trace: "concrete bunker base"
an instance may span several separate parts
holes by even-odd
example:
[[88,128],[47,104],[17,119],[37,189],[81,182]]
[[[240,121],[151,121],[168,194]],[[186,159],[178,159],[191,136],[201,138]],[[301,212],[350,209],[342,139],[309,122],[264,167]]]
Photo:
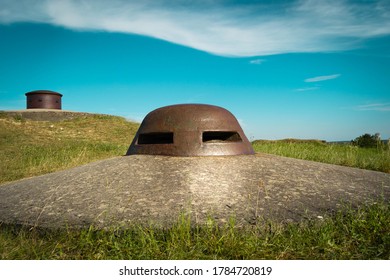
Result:
[[326,216],[336,210],[342,208],[345,203],[355,206],[390,198],[390,174],[268,155],[259,155],[211,157],[176,157],[141,155],[125,156],[96,162],[71,169],[4,184],[0,186],[0,222],[51,228],[72,227],[76,228],[93,226],[99,228],[126,226],[137,224],[154,225],[168,227],[176,222],[181,213],[190,214],[194,222],[200,224],[207,223],[210,217],[219,223],[225,223],[234,215],[238,226],[252,225],[263,219],[291,222]]

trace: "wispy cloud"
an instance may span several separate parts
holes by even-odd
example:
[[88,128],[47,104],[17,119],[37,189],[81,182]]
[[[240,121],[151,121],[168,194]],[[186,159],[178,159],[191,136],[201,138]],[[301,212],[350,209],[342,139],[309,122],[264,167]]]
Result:
[[297,92],[311,91],[320,89],[320,87],[307,87],[303,88],[300,88],[293,90]]
[[360,105],[356,107],[357,110],[362,111],[390,111],[390,103],[374,103],[372,104]]
[[308,83],[324,81],[329,80],[335,79],[341,76],[340,74],[332,74],[334,75],[320,76],[315,77],[311,78],[308,78],[304,80],[304,81]]
[[355,48],[360,40],[390,34],[390,0],[365,1],[318,1],[306,0],[257,2],[259,3],[221,0],[216,1],[208,0],[195,1],[187,0],[168,1],[164,0],[147,0],[139,1],[115,0],[0,0],[0,23],[27,22],[42,22],[79,30],[96,30],[139,34],[157,38],[211,53],[226,56],[258,56],[294,52],[318,52],[343,50]]
[[248,62],[251,64],[255,64],[259,65],[265,62],[267,60],[263,59],[255,59]]

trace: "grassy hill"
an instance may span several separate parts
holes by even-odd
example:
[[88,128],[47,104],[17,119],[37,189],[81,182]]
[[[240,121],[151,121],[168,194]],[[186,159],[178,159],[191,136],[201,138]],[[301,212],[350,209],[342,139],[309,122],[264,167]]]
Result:
[[3,112],[0,116],[0,183],[70,168],[98,160],[125,154],[140,124],[130,122],[123,118],[114,116],[89,114],[67,120],[57,121],[34,121],[18,116],[9,116]]
[[362,148],[345,143],[343,144],[327,143],[323,141],[317,140],[284,139],[284,140],[273,141],[265,140],[257,140],[251,143],[256,151],[289,157],[333,164],[372,170],[390,173],[390,149],[388,144],[382,143],[375,148]]

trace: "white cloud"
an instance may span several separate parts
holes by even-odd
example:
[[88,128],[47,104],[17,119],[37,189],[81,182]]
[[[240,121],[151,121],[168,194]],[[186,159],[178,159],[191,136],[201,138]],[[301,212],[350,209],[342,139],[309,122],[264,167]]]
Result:
[[170,1],[164,0],[150,0],[136,1],[114,0],[0,0],[0,23],[10,23],[23,21],[48,23],[74,29],[131,33],[149,36],[215,54],[226,56],[258,56],[294,52],[318,52],[344,50],[357,47],[357,43],[362,39],[390,35],[390,1],[384,0],[358,2],[354,1],[323,1],[303,0],[280,3],[273,3],[241,4],[240,1],[208,0],[195,1],[185,0]]
[[390,103],[373,103],[375,104],[358,105],[356,109],[360,111],[390,111]]
[[255,59],[248,62],[251,64],[255,64],[259,65],[265,62],[265,60],[263,59]]
[[340,74],[332,74],[334,75],[320,76],[315,77],[311,78],[308,78],[304,80],[304,81],[308,83],[324,81],[329,80],[335,79],[341,76]]
[[304,88],[300,88],[293,90],[297,92],[311,91],[316,90],[321,88],[319,87],[306,87]]

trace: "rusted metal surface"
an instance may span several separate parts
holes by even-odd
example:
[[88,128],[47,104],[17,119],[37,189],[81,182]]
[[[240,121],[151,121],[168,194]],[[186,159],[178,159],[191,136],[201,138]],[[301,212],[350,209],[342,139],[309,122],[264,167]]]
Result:
[[145,117],[128,150],[126,155],[143,154],[175,156],[215,156],[238,155],[250,155],[254,154],[253,148],[245,135],[236,118],[228,110],[216,106],[200,104],[180,104],[160,108],[151,112]]
[[37,91],[32,91],[25,94],[27,98],[27,109],[57,109],[61,110],[62,108],[61,97],[62,99],[62,94],[53,91],[45,90],[35,90]]

